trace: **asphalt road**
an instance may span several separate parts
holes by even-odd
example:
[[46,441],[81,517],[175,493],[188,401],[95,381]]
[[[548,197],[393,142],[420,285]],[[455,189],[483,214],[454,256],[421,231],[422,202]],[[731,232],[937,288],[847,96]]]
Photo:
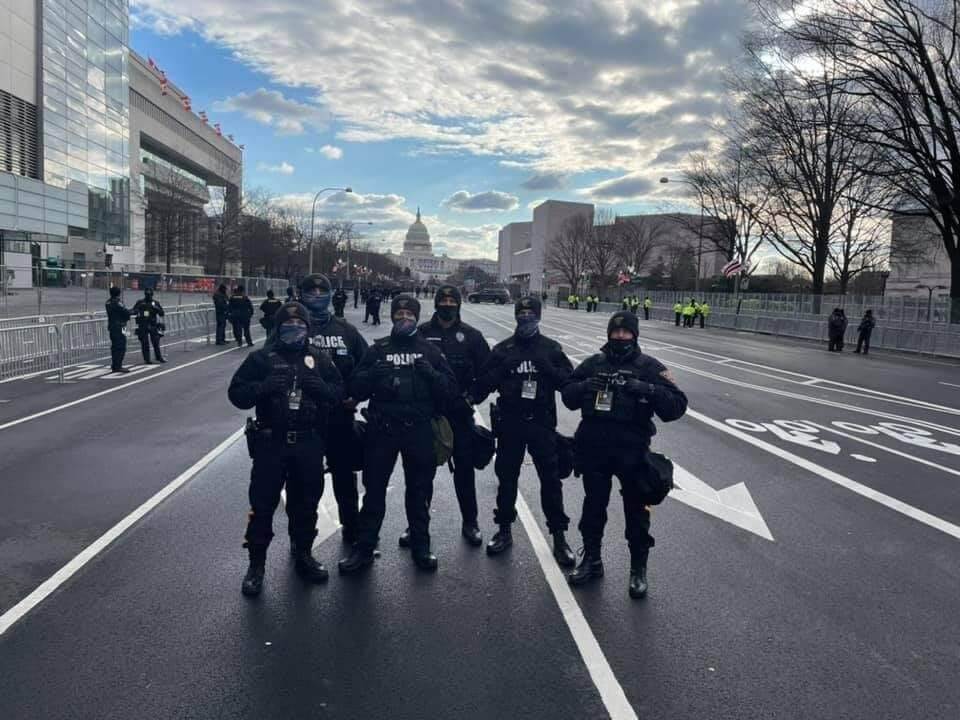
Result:
[[[404,527],[401,474],[394,476],[379,559],[369,574],[310,588],[298,582],[286,557],[285,518],[278,512],[264,595],[252,602],[239,595],[249,462],[242,441],[224,444],[244,419],[226,400],[226,381],[247,350],[200,347],[171,355],[172,364],[119,382],[93,373],[60,387],[38,378],[0,385],[0,695],[4,718],[754,718],[955,718],[960,716],[960,633],[955,622],[960,602],[960,367],[936,359],[828,353],[816,345],[716,330],[685,329],[641,322],[643,349],[668,364],[691,400],[687,417],[662,429],[653,443],[678,464],[678,489],[654,513],[650,597],[638,603],[626,595],[628,560],[619,497],[614,492],[604,551],[606,578],[572,594],[549,558],[534,471],[524,466],[522,518],[511,553],[492,559],[462,544],[452,483],[445,469],[438,472],[432,531],[441,569],[435,576],[419,573],[393,539]],[[542,327],[579,362],[601,344],[607,317],[547,308]],[[468,306],[462,316],[494,342],[512,331],[511,308]],[[342,552],[329,489],[321,513],[318,555],[332,567]],[[178,488],[110,542],[94,543],[176,479]],[[496,484],[491,468],[478,475],[482,530],[490,536]],[[578,479],[565,482],[565,509],[576,523],[583,495]],[[563,410],[560,430],[572,434],[578,418]]]

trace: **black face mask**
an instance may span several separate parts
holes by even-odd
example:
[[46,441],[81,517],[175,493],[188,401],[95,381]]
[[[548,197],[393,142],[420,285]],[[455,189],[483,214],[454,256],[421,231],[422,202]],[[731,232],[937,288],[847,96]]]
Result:
[[458,307],[448,306],[441,306],[437,308],[437,314],[440,319],[446,322],[450,322],[456,319],[458,311]]
[[634,340],[610,339],[608,342],[608,347],[612,355],[619,357],[625,357],[630,351],[636,347],[636,343]]

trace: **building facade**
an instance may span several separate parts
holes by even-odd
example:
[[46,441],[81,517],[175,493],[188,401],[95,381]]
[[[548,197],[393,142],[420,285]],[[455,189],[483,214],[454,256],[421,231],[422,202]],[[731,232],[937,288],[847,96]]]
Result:
[[885,286],[885,294],[928,296],[928,288],[933,288],[933,297],[948,297],[951,283],[951,264],[940,233],[934,222],[921,213],[898,212],[891,217],[890,273]]
[[411,279],[420,283],[439,283],[458,271],[464,264],[477,268],[492,275],[497,276],[497,262],[489,259],[474,259],[464,260],[451,258],[444,254],[439,256],[434,254],[429,232],[422,219],[419,207],[416,218],[407,231],[401,253],[397,256],[391,252],[386,253],[387,257],[404,269],[409,269]]

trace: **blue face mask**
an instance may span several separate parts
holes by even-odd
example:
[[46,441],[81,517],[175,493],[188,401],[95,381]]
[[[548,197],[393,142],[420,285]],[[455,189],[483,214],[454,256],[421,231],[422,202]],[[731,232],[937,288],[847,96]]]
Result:
[[305,325],[298,323],[293,324],[283,324],[277,330],[277,339],[280,345],[286,349],[300,349],[304,347],[306,342],[308,332]]
[[523,316],[517,319],[517,326],[516,333],[519,337],[526,338],[532,337],[538,332],[539,324],[539,319],[534,316]]
[[331,298],[331,293],[326,293],[305,295],[302,299],[302,302],[307,308],[314,319],[322,323],[326,322],[330,317],[329,307]]
[[399,319],[394,321],[393,326],[393,335],[401,337],[410,337],[416,332],[417,328],[416,320],[412,319]]

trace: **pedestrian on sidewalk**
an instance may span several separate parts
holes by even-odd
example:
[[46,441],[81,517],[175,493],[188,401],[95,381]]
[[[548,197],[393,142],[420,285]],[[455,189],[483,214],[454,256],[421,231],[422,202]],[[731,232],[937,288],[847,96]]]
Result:
[[858,341],[855,353],[860,354],[862,349],[862,354],[866,355],[869,351],[871,335],[876,324],[871,310],[867,309],[858,327]]
[[828,351],[842,352],[844,344],[844,336],[847,328],[848,322],[843,310],[839,308],[835,308],[828,321],[828,336],[829,338]]

